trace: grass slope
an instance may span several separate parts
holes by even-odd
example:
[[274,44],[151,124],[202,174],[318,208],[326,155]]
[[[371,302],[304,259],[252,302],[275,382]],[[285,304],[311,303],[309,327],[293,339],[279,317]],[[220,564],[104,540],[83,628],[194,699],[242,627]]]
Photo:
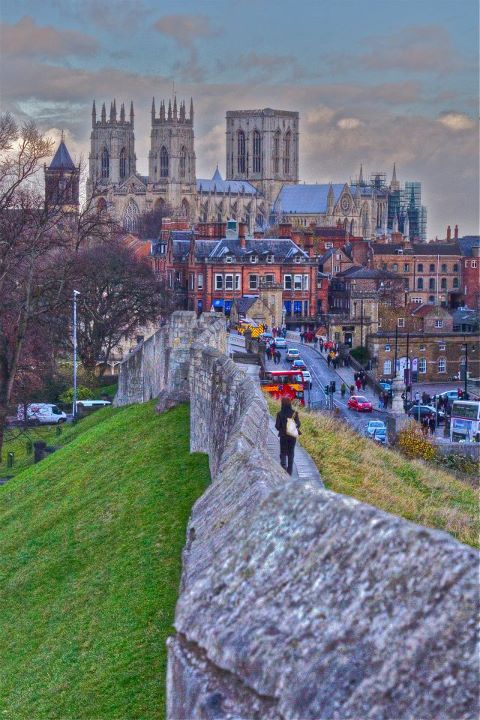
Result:
[[39,464],[24,470],[0,489],[0,654],[2,661],[0,692],[1,718],[12,719],[146,719],[163,717],[166,657],[165,640],[170,633],[180,576],[181,555],[190,508],[209,482],[207,456],[189,453],[188,409],[185,405],[159,416],[150,404],[99,411],[63,433],[61,440],[65,447]]
[[[347,495],[419,524],[447,531],[462,542],[477,547],[479,543],[479,533],[478,490],[436,467],[423,462],[410,460],[397,451],[380,446],[355,432],[345,423],[325,415],[300,411],[302,434],[299,441],[314,460],[328,489]],[[268,403],[272,414],[278,413],[279,405],[269,399]]]

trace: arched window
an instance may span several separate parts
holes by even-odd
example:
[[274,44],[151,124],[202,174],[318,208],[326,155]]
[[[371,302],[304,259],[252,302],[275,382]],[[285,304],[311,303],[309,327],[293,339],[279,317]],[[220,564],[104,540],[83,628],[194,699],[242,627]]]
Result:
[[180,178],[185,178],[186,174],[186,162],[187,154],[186,149],[183,145],[180,151],[179,164],[179,174]]
[[253,134],[253,173],[261,173],[261,137],[259,132],[255,130]]
[[291,134],[288,130],[284,139],[284,174],[290,174],[290,167],[291,145]]
[[264,218],[263,214],[259,213],[258,213],[255,220],[256,222],[257,227],[262,228],[263,228],[264,224]]
[[136,232],[138,225],[139,209],[134,200],[130,200],[125,210],[123,218],[123,228],[130,232]]
[[127,162],[126,151],[123,147],[120,153],[120,178],[125,178],[127,175]]
[[104,178],[108,178],[109,176],[109,155],[108,151],[105,147],[102,152],[101,159],[101,177]]
[[189,217],[190,209],[188,201],[184,198],[182,201],[182,216],[188,219]]
[[418,278],[417,281],[417,289],[419,290],[423,290],[423,278]]
[[245,173],[246,169],[246,156],[245,135],[243,131],[239,129],[237,136],[237,156],[238,154],[237,163],[238,173]]
[[280,130],[277,130],[274,136],[273,145],[273,172],[277,175],[280,171]]
[[429,290],[435,290],[435,280],[434,278],[430,278],[429,281]]
[[163,145],[160,152],[160,177],[164,178],[168,177],[169,173],[169,157],[166,149]]

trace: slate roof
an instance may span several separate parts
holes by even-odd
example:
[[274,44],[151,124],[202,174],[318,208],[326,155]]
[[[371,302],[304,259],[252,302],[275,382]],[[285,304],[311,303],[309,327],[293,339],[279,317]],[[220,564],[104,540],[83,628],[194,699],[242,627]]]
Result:
[[370,243],[369,245],[371,249],[376,255],[391,254],[398,254],[397,251],[402,250],[404,252],[399,254],[411,254],[410,248],[405,248],[403,244],[399,243],[389,244],[391,243]]
[[296,245],[291,239],[276,239],[264,238],[260,239],[246,238],[246,248],[241,248],[241,242],[239,238],[225,238],[217,241],[215,246],[209,255],[212,258],[221,258],[229,254],[233,255],[236,258],[242,258],[257,253],[259,257],[266,256],[270,254],[274,255],[275,260],[287,260],[299,254],[303,255],[307,260],[309,256],[307,253]]
[[338,274],[337,277],[340,276],[356,279],[403,279],[399,274],[384,270],[367,268],[355,266]]
[[460,248],[461,254],[466,257],[470,257],[473,255],[472,251],[474,247],[480,246],[480,236],[476,235],[477,236],[465,236],[458,239],[458,243]]
[[411,245],[413,255],[461,255],[458,240],[450,243],[420,243]]
[[259,298],[256,296],[249,296],[245,297],[235,298],[234,302],[236,307],[239,314],[243,314],[245,315],[255,302]]
[[62,139],[50,165],[48,169],[69,170],[77,170],[73,162],[66,146]]
[[323,264],[333,255],[337,253],[341,253],[349,259],[351,260],[351,248],[345,247],[340,248],[331,248],[326,251],[319,259],[319,264]]
[[255,195],[259,194],[256,188],[249,182],[241,180],[224,180],[221,175],[221,174],[217,166],[215,173],[211,179],[197,179],[196,183],[198,193],[205,193],[214,192],[226,194],[230,193],[235,194]]
[[463,307],[462,308],[458,308],[452,313],[454,325],[470,325],[475,328],[479,323],[480,320],[478,312],[474,309]]
[[[327,212],[327,201],[330,184],[326,184],[314,184],[284,185],[276,199],[274,206],[274,212],[280,212],[286,214],[315,214]],[[337,202],[346,183],[337,183],[331,185],[334,195],[334,202]]]

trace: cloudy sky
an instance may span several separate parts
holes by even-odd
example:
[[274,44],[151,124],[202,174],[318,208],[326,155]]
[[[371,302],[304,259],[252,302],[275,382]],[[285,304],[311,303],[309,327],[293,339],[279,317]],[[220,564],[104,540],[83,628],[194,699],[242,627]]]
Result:
[[225,110],[267,107],[300,111],[301,119],[300,178],[307,182],[347,181],[358,174],[360,162],[367,173],[380,170],[390,173],[395,160],[400,180],[420,180],[429,214],[428,235],[444,237],[446,225],[459,223],[461,234],[478,233],[478,0],[214,0],[171,2],[151,0],[1,0],[1,105],[21,118],[32,117],[56,139],[64,128],[68,146],[76,158],[88,157],[91,103],[95,97],[98,108],[103,100],[135,101],[137,170],[147,172],[151,96],[158,100],[171,94],[173,81],[178,97],[194,98],[197,165],[197,177],[211,177],[217,163],[223,173],[225,165]]

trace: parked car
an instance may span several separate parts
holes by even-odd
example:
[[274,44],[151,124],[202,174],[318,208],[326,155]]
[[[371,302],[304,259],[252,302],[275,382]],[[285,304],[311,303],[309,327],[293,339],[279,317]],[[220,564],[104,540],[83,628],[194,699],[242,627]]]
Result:
[[78,400],[77,403],[77,414],[86,414],[105,407],[111,406],[111,402],[104,400]]
[[372,412],[373,408],[372,403],[362,396],[353,395],[349,399],[347,405],[349,409],[355,410],[359,412]]
[[297,359],[293,360],[292,365],[292,370],[307,370],[307,367],[303,359],[298,358],[300,359]]
[[432,399],[434,401],[438,398],[448,399],[449,404],[453,403],[453,401],[458,400],[459,396],[457,388],[453,390],[450,390],[434,395]]
[[292,361],[296,360],[300,358],[300,354],[298,349],[296,348],[288,348],[286,354],[286,358],[288,361]]
[[386,431],[386,426],[384,422],[380,420],[370,420],[367,425],[365,432],[366,436],[371,438],[375,435],[376,431]]
[[[407,413],[408,417],[421,421],[425,416],[435,416],[437,413],[436,408],[429,405],[415,404],[411,405]],[[444,422],[445,418],[445,414],[442,410],[438,410],[438,423]]]
[[[26,406],[26,417],[28,424],[34,425],[49,424],[59,424],[67,421],[67,415],[54,404],[44,403],[32,403]],[[23,422],[25,418],[25,406],[21,404],[17,408],[17,420]]]
[[386,445],[387,443],[387,435],[386,428],[381,429],[381,428],[374,430],[374,432],[372,438],[374,441],[380,444]]
[[276,348],[281,349],[283,349],[287,347],[287,343],[285,339],[282,337],[278,337],[278,335],[275,339],[275,344]]
[[312,378],[311,374],[308,370],[304,369],[306,370],[302,370],[302,373],[305,386],[309,389],[313,388],[312,387]]

